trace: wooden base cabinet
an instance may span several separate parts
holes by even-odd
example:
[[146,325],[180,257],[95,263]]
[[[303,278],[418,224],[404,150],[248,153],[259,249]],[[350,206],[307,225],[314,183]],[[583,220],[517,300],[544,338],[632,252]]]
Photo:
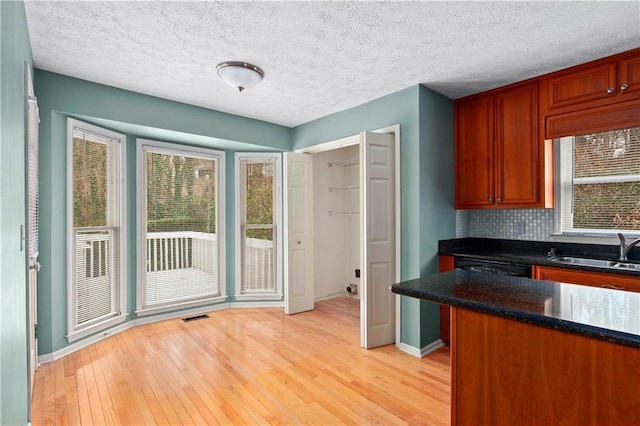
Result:
[[552,198],[550,194],[551,176],[550,149],[538,135],[538,84],[534,82],[511,86],[478,96],[474,96],[457,101],[455,107],[455,173],[456,179],[455,208],[460,209],[551,207]]
[[540,266],[535,266],[533,272],[533,278],[536,279],[592,286],[629,291],[640,292],[640,278],[631,276],[620,275],[601,272],[597,272]]
[[[450,307],[447,305],[440,305],[440,339],[444,342],[448,344],[450,343]],[[445,272],[453,270],[455,267],[455,261],[453,256],[439,256],[439,272]]]
[[640,424],[640,350],[506,319],[452,307],[453,315],[451,349],[452,389],[452,425],[516,425],[520,424],[539,425],[623,425]]

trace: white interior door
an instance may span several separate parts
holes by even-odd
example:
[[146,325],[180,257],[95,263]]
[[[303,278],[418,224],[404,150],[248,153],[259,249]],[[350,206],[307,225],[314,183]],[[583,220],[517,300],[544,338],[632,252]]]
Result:
[[37,314],[37,273],[41,267],[38,261],[39,250],[38,245],[38,221],[39,175],[39,135],[38,128],[39,122],[37,101],[33,94],[33,89],[29,72],[27,67],[27,88],[26,147],[26,232],[27,274],[27,309],[28,345],[29,402],[30,404],[37,364],[37,338],[36,334]]
[[284,239],[285,263],[285,314],[292,314],[312,310],[314,306],[313,255],[313,187],[312,158],[310,154],[284,153],[284,160],[284,225],[285,235]]
[[362,261],[362,274],[361,281],[362,289],[361,312],[361,347],[370,348],[395,343],[395,298],[389,288],[395,281],[396,256],[395,249],[396,230],[395,205],[395,157],[394,136],[390,134],[365,132],[361,134],[360,157],[362,180],[361,191]]

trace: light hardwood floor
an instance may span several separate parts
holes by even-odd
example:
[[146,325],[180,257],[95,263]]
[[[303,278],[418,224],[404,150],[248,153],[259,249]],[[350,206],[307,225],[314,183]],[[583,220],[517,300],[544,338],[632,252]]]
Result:
[[150,424],[309,424],[318,425],[341,424],[449,424],[450,400],[450,370],[448,348],[443,348],[423,359],[405,354],[392,345],[370,350],[359,348],[359,305],[356,299],[340,297],[318,302],[314,311],[286,317],[279,308],[235,309],[212,312],[209,318],[186,323],[178,319],[132,328],[42,367],[37,371],[33,404],[33,424],[135,425]]

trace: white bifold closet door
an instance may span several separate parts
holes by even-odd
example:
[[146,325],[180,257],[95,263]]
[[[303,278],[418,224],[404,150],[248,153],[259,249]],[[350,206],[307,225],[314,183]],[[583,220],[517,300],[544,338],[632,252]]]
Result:
[[[391,134],[365,132],[360,135],[360,219],[362,241],[361,260],[362,269],[361,284],[361,347],[370,348],[395,343],[396,300],[389,287],[396,281],[396,227],[395,136]],[[292,314],[313,309],[314,298],[313,213],[313,191],[311,155],[305,154],[285,153],[285,160],[285,271],[285,313]]]
[[312,170],[313,164],[311,154],[284,153],[285,172],[284,183],[284,201],[285,211],[284,222],[285,236],[284,241],[285,263],[285,314],[293,314],[314,309],[313,250],[314,243],[313,236],[313,175]]
[[361,232],[363,243],[362,262],[361,339],[361,347],[370,348],[395,343],[395,297],[390,290],[390,285],[394,283],[396,277],[395,266],[395,231],[396,227],[395,208],[395,157],[394,136],[390,134],[363,132],[361,136],[360,151],[361,190]]

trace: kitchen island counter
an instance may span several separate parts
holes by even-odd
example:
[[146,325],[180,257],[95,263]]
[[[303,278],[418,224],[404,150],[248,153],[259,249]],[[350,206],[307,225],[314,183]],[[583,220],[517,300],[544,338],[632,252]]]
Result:
[[504,276],[461,270],[455,270],[395,284],[391,288],[394,293],[439,303],[535,325],[640,349],[640,293],[530,279],[519,277]]
[[392,285],[394,293],[444,304],[451,305],[451,425],[584,424],[640,424],[640,294],[622,291],[457,270]]

